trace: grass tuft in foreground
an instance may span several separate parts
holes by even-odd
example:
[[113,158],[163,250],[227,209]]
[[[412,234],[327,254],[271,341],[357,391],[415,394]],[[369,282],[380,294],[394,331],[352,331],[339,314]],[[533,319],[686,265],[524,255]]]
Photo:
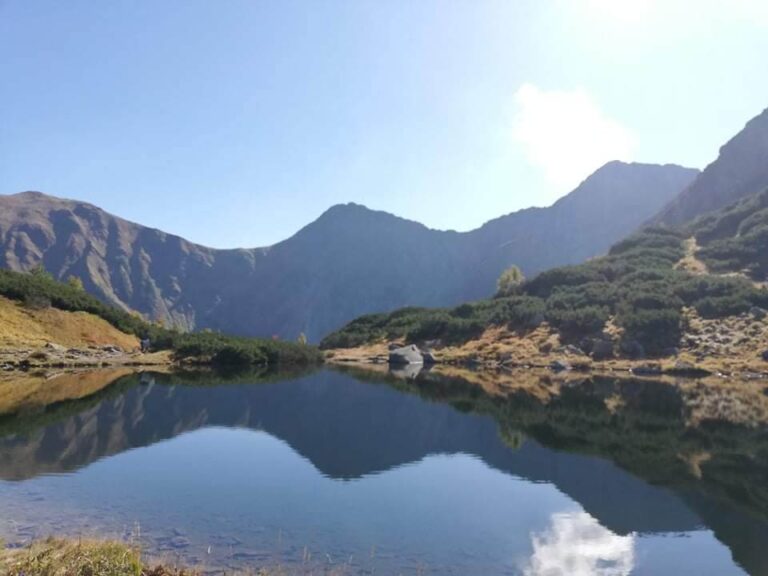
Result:
[[55,539],[48,539],[36,543],[27,548],[2,551],[0,558],[0,570],[9,576],[141,576],[149,573],[142,570],[142,566],[138,550],[118,542],[104,541],[81,541],[77,542]]
[[[142,563],[140,551],[137,547],[119,541],[99,540],[73,540],[54,538],[35,541],[28,547],[15,549],[3,548],[0,541],[0,573],[4,576],[197,576],[197,572],[191,569],[158,565],[151,567]],[[288,576],[293,573],[283,568],[269,569],[263,568],[259,569],[255,568],[226,574],[241,576]],[[333,570],[322,572],[331,576],[339,575],[343,573]]]

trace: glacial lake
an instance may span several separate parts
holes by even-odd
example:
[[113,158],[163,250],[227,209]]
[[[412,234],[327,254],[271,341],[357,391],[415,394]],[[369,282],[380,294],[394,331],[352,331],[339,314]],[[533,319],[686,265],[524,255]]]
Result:
[[669,383],[596,379],[567,384],[547,383],[499,395],[462,380],[426,374],[405,377],[327,369],[305,374],[222,377],[205,374],[137,374],[118,377],[96,392],[0,415],[0,537],[10,546],[50,535],[115,537],[139,544],[146,556],[215,573],[252,566],[280,566],[297,574],[618,575],[768,575],[768,436],[764,427],[730,422],[692,422],[685,394]]

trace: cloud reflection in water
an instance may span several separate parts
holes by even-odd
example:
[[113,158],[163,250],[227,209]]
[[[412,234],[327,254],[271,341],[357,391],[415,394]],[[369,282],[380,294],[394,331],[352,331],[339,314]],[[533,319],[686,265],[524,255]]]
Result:
[[531,534],[533,553],[524,570],[525,576],[628,576],[634,567],[634,535],[620,536],[603,527],[593,518],[585,512],[557,513],[552,516],[550,527],[542,532]]

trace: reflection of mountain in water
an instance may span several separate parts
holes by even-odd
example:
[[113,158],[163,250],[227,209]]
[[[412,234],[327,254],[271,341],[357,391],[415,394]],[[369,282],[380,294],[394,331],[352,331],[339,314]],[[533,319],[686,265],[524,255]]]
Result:
[[[628,473],[608,459],[554,450],[530,439],[514,450],[501,439],[499,423],[507,436],[515,425],[549,445],[580,445],[581,452],[611,453],[596,440],[587,445],[588,433],[583,430],[567,438],[563,431],[584,428],[595,408],[588,395],[568,396],[543,411],[528,399],[502,405],[494,415],[499,422],[487,416],[461,412],[443,402],[435,402],[382,385],[363,383],[349,376],[332,372],[321,373],[275,384],[204,386],[168,385],[168,377],[157,375],[151,384],[138,385],[138,377],[120,380],[119,387],[135,384],[122,394],[118,393],[69,414],[62,406],[63,419],[26,433],[6,436],[0,443],[0,474],[7,479],[24,479],[43,473],[71,471],[104,457],[208,426],[239,427],[262,430],[285,441],[329,478],[349,479],[380,472],[439,453],[466,453],[476,455],[493,468],[537,482],[551,482],[578,502],[604,526],[615,533],[688,531],[706,523],[727,543],[743,564],[764,571],[768,566],[762,546],[750,544],[768,538],[765,519],[749,518],[736,507],[711,498],[704,492],[690,492],[686,484],[683,497]],[[663,421],[680,409],[679,400],[668,388],[631,390],[630,395],[655,418]],[[544,426],[539,417],[549,409],[564,426]],[[637,429],[628,434],[648,434],[648,418],[637,421]],[[434,382],[420,383],[423,392]]]

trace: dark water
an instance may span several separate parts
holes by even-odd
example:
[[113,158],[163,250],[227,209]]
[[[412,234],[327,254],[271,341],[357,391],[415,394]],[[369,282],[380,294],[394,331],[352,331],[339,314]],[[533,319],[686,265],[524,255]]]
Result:
[[[0,536],[12,544],[50,534],[118,537],[140,543],[147,553],[170,561],[181,560],[211,570],[257,565],[287,565],[299,572],[357,574],[681,575],[768,574],[768,441],[764,430],[719,424],[691,430],[681,421],[685,406],[673,387],[659,383],[590,381],[545,404],[523,393],[503,399],[486,396],[474,385],[428,377],[407,382],[328,371],[265,381],[255,376],[230,382],[207,376],[134,376],[122,378],[94,397],[57,404],[32,414],[5,416],[0,422]],[[705,450],[708,456],[696,475],[683,456]],[[607,412],[604,398],[622,394],[622,410]]]

